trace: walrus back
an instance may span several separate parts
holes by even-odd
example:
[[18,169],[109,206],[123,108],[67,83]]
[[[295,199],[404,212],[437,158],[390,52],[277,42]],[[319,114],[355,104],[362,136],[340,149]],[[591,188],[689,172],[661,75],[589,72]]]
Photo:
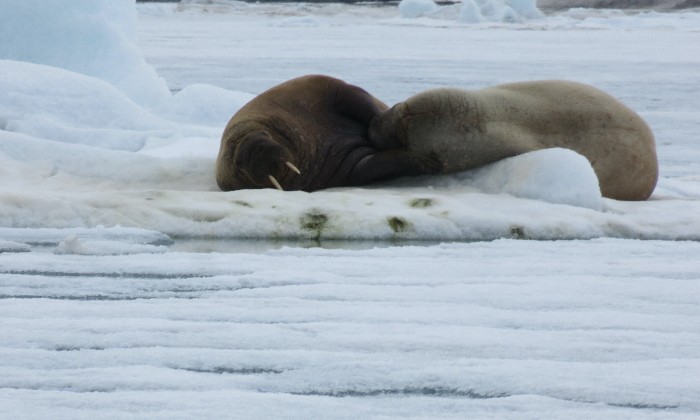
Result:
[[375,126],[385,137],[398,139],[388,141],[422,155],[434,156],[442,163],[444,172],[454,172],[471,169],[505,158],[540,149],[558,147],[574,150],[587,158],[598,176],[602,193],[607,197],[625,200],[645,200],[653,192],[658,176],[658,166],[654,137],[648,126],[638,114],[608,94],[590,86],[569,81],[537,81],[506,84],[475,91],[448,88],[431,90],[416,95],[390,109]]
[[[566,81],[542,81],[507,84],[484,90],[487,95],[501,98],[509,106],[500,106],[501,117],[509,117],[518,128],[511,132],[520,132],[531,141],[536,142],[536,149],[555,147],[569,148],[588,158],[599,179],[601,191],[605,197],[626,200],[645,200],[652,194],[658,178],[658,163],[654,136],[646,122],[634,111],[612,96],[596,88],[584,84]],[[500,102],[492,99],[491,104]]]
[[401,125],[400,130],[406,149],[426,155],[432,154],[438,157],[443,166],[443,170],[448,173],[472,169],[509,157],[537,149],[537,143],[524,133],[515,135],[513,121],[500,117],[501,109],[506,107],[505,102],[486,91],[469,91],[453,88],[442,88],[422,92],[410,98],[405,102],[396,106],[397,123]]

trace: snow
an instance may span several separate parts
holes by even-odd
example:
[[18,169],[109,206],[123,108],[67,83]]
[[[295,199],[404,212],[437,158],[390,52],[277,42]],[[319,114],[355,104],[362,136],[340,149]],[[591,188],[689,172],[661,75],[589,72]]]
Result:
[[611,418],[647,417],[688,418],[698,414],[700,328],[697,300],[700,244],[601,239],[568,243],[506,240],[425,247],[395,247],[360,251],[287,248],[260,253],[148,254],[107,256],[59,255],[48,253],[2,254],[2,334],[0,341],[0,404],[8,417],[41,417],[50,413],[73,418],[103,417],[158,418],[217,417],[259,418],[278,415],[296,418],[398,417],[403,418],[448,417],[520,418],[524,417]]
[[477,23],[486,21],[507,22],[521,22],[528,19],[540,18],[543,16],[537,7],[535,0],[463,0],[459,16],[459,20],[467,23]]
[[118,242],[122,243],[141,244],[164,245],[170,245],[174,242],[167,236],[159,232],[135,228],[113,227],[109,228],[102,226],[98,226],[94,228],[73,228],[63,229],[41,228],[32,229],[14,228],[0,228],[0,235],[4,238],[13,241],[23,241],[30,245],[56,245],[68,236],[74,238],[88,240],[94,240],[98,239]]
[[437,4],[432,0],[401,0],[398,6],[400,12],[402,17],[409,18],[414,18],[418,17],[422,15],[428,14],[438,9]]
[[56,254],[97,255],[122,255],[131,254],[160,253],[167,252],[168,248],[165,246],[161,246],[133,244],[125,244],[119,241],[107,241],[103,240],[93,241],[86,241],[74,236],[69,236],[52,251]]
[[[118,418],[269,417],[312,418],[541,418],[687,418],[700,416],[700,307],[700,172],[699,12],[671,12],[574,9],[539,17],[533,2],[473,1],[486,20],[464,21],[466,2],[409,18],[397,7],[331,4],[255,4],[227,1],[189,1],[176,4],[135,4],[131,1],[76,1],[67,6],[33,0],[18,5],[0,1],[0,290],[0,405],[8,418]],[[447,85],[471,89],[520,80],[563,78],[592,84],[619,98],[646,118],[656,135],[662,176],[650,201],[631,203],[602,198],[589,163],[571,150],[551,149],[514,157],[474,171],[446,176],[397,180],[379,185],[308,193],[267,190],[219,192],[212,176],[221,131],[231,115],[257,93],[294,76],[322,72],[358,85],[390,104],[423,90]]]
[[[553,148],[528,153],[520,156],[505,159],[475,170],[448,176],[433,176],[416,179],[404,179],[387,183],[392,186],[436,188],[459,191],[471,186],[477,192],[496,194],[506,194],[516,197],[597,210],[601,210],[604,204],[596,175],[588,160],[574,151],[560,148]],[[545,184],[547,188],[541,188]]]
[[144,60],[135,44],[137,36],[137,17],[133,0],[76,0],[65,4],[58,2],[42,0],[29,0],[20,2],[4,1],[0,3],[0,58],[26,61],[63,68],[105,80],[118,87],[138,103],[153,105],[169,96],[167,85]]
[[28,252],[31,248],[27,244],[21,243],[5,240],[0,240],[0,253],[7,252]]

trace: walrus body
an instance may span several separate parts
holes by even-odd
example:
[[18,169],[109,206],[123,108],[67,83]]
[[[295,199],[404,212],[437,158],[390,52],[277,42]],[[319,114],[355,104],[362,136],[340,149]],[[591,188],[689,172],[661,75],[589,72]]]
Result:
[[368,130],[371,119],[387,109],[386,105],[360,88],[327,76],[312,75],[290,80],[260,94],[239,110],[231,119],[224,131],[216,164],[216,180],[222,191],[253,188],[272,188],[311,191],[332,187],[360,185],[397,176],[417,175],[433,171],[427,167],[429,160],[423,163],[402,151],[376,150],[369,141]]
[[633,111],[606,93],[587,85],[563,81],[536,81],[501,85],[476,91],[453,89],[438,89],[420,93],[384,112],[373,121],[370,130],[370,139],[378,149],[402,149],[408,152],[437,159],[442,167],[440,172],[447,173],[468,170],[505,158],[540,149],[558,147],[572,149],[588,159],[597,175],[603,196],[623,200],[646,200],[653,192],[658,176],[658,166],[653,135],[646,123]]

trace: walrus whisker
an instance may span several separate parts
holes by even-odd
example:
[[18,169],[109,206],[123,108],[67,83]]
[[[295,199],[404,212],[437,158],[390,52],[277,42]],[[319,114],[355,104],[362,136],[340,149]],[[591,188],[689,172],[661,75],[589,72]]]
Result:
[[278,181],[271,175],[268,175],[269,179],[276,189],[281,190],[279,191],[284,191],[282,187]]
[[301,172],[295,165],[288,161],[286,161],[285,164],[288,167],[294,172],[299,175],[301,175]]

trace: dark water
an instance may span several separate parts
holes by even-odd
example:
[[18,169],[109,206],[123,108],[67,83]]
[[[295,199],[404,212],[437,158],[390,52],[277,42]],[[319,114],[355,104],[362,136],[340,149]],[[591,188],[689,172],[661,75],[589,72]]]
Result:
[[363,250],[375,248],[382,248],[408,246],[434,246],[443,242],[437,241],[416,241],[394,240],[289,240],[280,239],[258,240],[192,238],[176,238],[173,244],[168,247],[171,252],[209,253],[215,252],[222,253],[255,253],[284,248],[315,248],[330,249]]
[[[583,7],[588,8],[638,9],[677,9],[696,8],[700,7],[700,0],[537,0],[537,6],[544,11],[566,10],[566,9]],[[394,5],[398,4],[400,0],[307,0],[302,1],[296,0],[243,0],[252,3],[344,3],[349,4],[366,3],[373,4]],[[135,0],[139,3],[179,3],[181,0]],[[453,4],[459,2],[452,0],[437,0],[436,4]]]
[[[362,3],[385,4],[398,4],[400,0],[327,0],[302,0],[304,1],[296,0],[241,0],[250,3],[340,3],[351,4]],[[137,3],[179,3],[181,0],[136,0]],[[455,1],[437,1],[437,3],[455,3]]]

